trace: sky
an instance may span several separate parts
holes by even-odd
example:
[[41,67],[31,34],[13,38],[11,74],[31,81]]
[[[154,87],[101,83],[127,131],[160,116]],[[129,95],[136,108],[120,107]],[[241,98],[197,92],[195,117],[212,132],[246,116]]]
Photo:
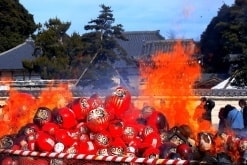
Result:
[[199,41],[201,35],[205,30],[212,18],[216,16],[220,8],[224,3],[230,6],[234,4],[234,0],[69,0],[19,0],[20,3],[27,9],[29,13],[33,15],[35,22],[43,24],[51,18],[57,18],[64,22],[71,22],[71,25],[67,33],[71,34],[74,32],[81,34],[86,33],[84,26],[88,24],[88,22],[98,17],[101,9],[100,4],[111,7],[112,13],[115,21],[112,25],[122,24],[124,31],[151,31],[160,30],[161,35],[166,38],[173,36],[177,38],[193,39]]

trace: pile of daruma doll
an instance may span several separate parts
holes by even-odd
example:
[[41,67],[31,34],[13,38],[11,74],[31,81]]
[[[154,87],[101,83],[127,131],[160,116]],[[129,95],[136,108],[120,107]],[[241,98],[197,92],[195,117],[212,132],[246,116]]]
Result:
[[[119,87],[114,90],[112,94],[104,98],[104,100],[97,95],[93,95],[89,98],[85,97],[76,98],[65,107],[54,109],[50,109],[46,107],[39,107],[36,112],[33,118],[33,122],[22,126],[18,133],[13,135],[6,135],[1,137],[0,144],[1,149],[19,150],[57,153],[78,154],[100,155],[107,156],[131,157],[154,158],[166,158],[168,153],[161,155],[160,150],[163,140],[167,138],[166,132],[170,129],[165,115],[157,111],[152,106],[147,106],[140,110],[134,107],[131,101],[131,93],[123,87]],[[16,158],[10,155],[9,156],[3,155],[1,159],[2,164],[34,164],[34,162],[40,164],[52,164],[50,159],[27,157],[20,157]],[[61,159],[59,164],[69,164],[68,161]]]

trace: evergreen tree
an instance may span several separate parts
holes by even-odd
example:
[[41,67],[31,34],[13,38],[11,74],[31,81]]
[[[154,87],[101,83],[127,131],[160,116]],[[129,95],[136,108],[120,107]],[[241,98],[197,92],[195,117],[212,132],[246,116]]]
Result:
[[58,79],[69,78],[69,66],[71,58],[70,58],[68,50],[68,43],[70,42],[70,38],[66,33],[70,26],[70,22],[66,22],[64,23],[59,20],[61,19],[56,18],[55,19],[51,19],[50,18],[48,22],[45,22],[44,27],[40,26],[38,33],[36,37],[35,43],[39,52],[42,52],[40,54],[36,54],[37,58],[35,60],[31,61],[27,61],[27,60],[23,62],[24,67],[31,71],[34,71],[40,73],[42,78],[45,79]]
[[222,31],[226,29],[225,25],[229,24],[228,23],[230,7],[224,4],[219,11],[217,16],[212,19],[210,23],[207,27],[206,30],[202,33],[200,42],[202,54],[204,55],[203,59],[203,63],[204,67],[203,66],[204,72],[210,73],[215,72],[220,73],[224,73],[228,72],[229,68],[229,64],[226,57],[227,57],[227,51],[223,49],[224,39],[223,41]]
[[89,64],[85,66],[77,84],[84,85],[90,84],[97,88],[101,88],[113,86],[114,82],[111,80],[117,73],[113,65],[117,60],[123,60],[128,61],[125,51],[121,48],[116,39],[126,40],[122,33],[124,31],[122,24],[112,25],[115,21],[112,12],[111,7],[103,5],[100,5],[101,9],[99,16],[95,19],[94,19],[87,23],[89,24],[84,26],[84,30],[90,30],[90,32],[83,35],[82,40],[85,44],[85,48],[86,56],[91,59]]
[[[224,4],[219,11],[217,16],[212,19],[212,20],[203,34],[202,34],[200,43],[202,52],[204,55],[205,72],[230,73],[235,80],[232,85],[243,86],[247,86],[247,36],[247,0],[235,0],[235,4],[230,7]],[[229,54],[238,55],[238,58],[232,61]]]
[[20,4],[18,0],[1,0],[0,3],[0,52],[3,52],[12,48],[22,43],[35,31],[37,27],[34,21],[33,16],[34,15],[29,14],[27,10]]

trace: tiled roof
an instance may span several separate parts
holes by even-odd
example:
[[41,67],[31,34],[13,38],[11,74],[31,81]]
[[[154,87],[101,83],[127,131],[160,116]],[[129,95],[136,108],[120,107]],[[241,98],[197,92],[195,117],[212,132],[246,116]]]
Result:
[[[158,52],[166,52],[171,51],[172,47],[178,40],[166,39],[159,34],[159,30],[155,31],[141,31],[123,32],[124,36],[129,40],[127,41],[117,40],[120,45],[127,53],[128,57],[138,60],[147,57],[154,54]],[[139,86],[139,70],[137,66],[129,65],[124,65],[124,63],[119,62],[115,64],[115,66],[118,70],[120,74],[129,77],[129,79],[134,79],[134,81],[129,81],[129,85],[133,87]],[[181,41],[185,48],[191,50],[191,49],[195,50],[195,42],[191,39],[184,39]]]
[[[172,51],[172,49],[176,42],[180,41],[181,40],[167,39],[165,40],[147,41],[143,44],[141,51],[141,54],[144,56],[150,56],[155,54],[159,52],[167,52]],[[192,53],[195,49],[195,42],[191,39],[182,39],[181,42],[186,52],[187,51],[192,51]]]
[[215,73],[203,73],[199,79],[199,81],[206,81],[212,79],[220,79],[218,80],[222,81],[228,78],[229,76],[229,74],[225,74],[221,73],[223,74]]
[[216,85],[224,80],[230,76],[228,74],[224,74],[210,73],[203,73],[200,78],[199,78],[197,82],[195,82],[195,88],[208,89],[209,89]]
[[129,57],[138,58],[141,54],[141,50],[144,43],[148,41],[163,40],[164,40],[164,37],[159,34],[160,31],[158,30],[154,31],[135,31],[123,32],[124,36],[129,40],[127,41],[117,40],[121,47],[126,50]]
[[22,62],[22,61],[28,59],[26,60],[31,60],[35,58],[32,54],[33,54],[35,48],[34,41],[30,39],[27,39],[25,42],[11,49],[0,54],[0,69],[3,70],[13,70],[18,69],[16,70],[23,69]]

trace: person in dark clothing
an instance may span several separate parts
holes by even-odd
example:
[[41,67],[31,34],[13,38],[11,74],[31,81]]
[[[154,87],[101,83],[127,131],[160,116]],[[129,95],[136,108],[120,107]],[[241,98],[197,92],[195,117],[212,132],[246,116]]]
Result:
[[246,129],[247,127],[247,104],[245,100],[244,99],[240,99],[239,101],[239,105],[243,114],[244,126]]
[[215,102],[213,100],[209,99],[207,99],[206,102],[205,106],[204,104],[205,114],[204,112],[203,117],[204,119],[209,121],[212,122],[211,116],[211,112],[212,110],[215,106]]
[[210,122],[210,123],[212,122],[211,119],[211,112],[215,105],[215,102],[212,100],[205,97],[203,97],[199,100],[201,101],[199,105],[196,108],[194,113],[193,118],[199,122],[199,124],[202,120],[206,120]]
[[225,105],[225,106],[220,108],[218,115],[219,121],[218,130],[219,132],[223,132],[227,129],[228,129],[227,127],[229,126],[227,122],[227,117],[229,112],[235,108],[235,107],[229,104]]
[[220,132],[224,132],[224,130],[225,130],[227,126],[226,123],[227,113],[225,107],[221,107],[218,114],[219,121],[218,128],[219,133]]

